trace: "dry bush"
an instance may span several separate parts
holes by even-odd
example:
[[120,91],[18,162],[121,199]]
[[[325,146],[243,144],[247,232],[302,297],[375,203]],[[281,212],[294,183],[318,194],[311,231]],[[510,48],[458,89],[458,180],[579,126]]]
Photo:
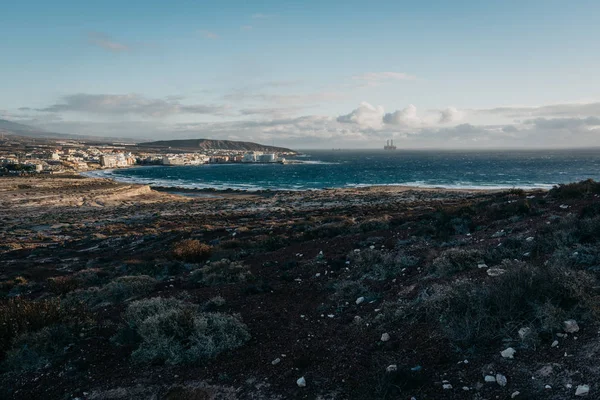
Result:
[[179,242],[173,247],[173,254],[175,258],[185,261],[190,262],[201,262],[206,260],[211,257],[212,251],[212,247],[197,240],[190,239],[186,239]]
[[433,261],[429,268],[429,271],[439,276],[451,276],[459,272],[477,268],[478,263],[482,260],[482,253],[477,250],[469,250],[452,248],[454,249],[449,249],[441,253],[440,256],[433,260]]
[[42,328],[41,330],[35,332],[25,333],[14,340],[12,348],[7,352],[5,361],[2,366],[5,370],[12,372],[17,372],[35,370],[42,368],[60,358],[68,351],[68,345],[74,340],[74,336],[71,330],[65,325],[59,324]]
[[350,252],[347,257],[350,262],[349,266],[352,279],[357,280],[369,279],[376,280],[384,280],[392,278],[400,274],[403,269],[415,267],[419,262],[418,258],[408,255],[401,251],[397,252],[396,251],[390,252],[373,249],[366,249],[359,252]]
[[58,299],[43,300],[35,301],[17,297],[9,300],[0,304],[0,357],[8,349],[16,338],[24,334],[37,331],[49,326],[61,323],[78,324],[84,323],[87,319],[87,315],[84,310],[79,307],[71,307],[61,304]]

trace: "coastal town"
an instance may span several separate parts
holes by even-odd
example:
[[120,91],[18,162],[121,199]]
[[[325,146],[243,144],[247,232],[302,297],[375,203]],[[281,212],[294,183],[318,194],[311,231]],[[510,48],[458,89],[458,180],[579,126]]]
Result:
[[137,165],[155,165],[176,166],[233,163],[284,163],[289,162],[285,157],[294,156],[295,152],[271,152],[219,149],[202,149],[194,150],[188,149],[156,148],[147,148],[129,143],[107,143],[71,140],[33,139],[10,135],[0,137],[0,175],[47,174],[55,174],[103,169],[125,168]]

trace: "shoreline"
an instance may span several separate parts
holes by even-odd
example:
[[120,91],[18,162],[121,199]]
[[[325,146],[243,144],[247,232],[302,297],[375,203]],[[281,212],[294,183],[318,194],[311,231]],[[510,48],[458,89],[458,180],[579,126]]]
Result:
[[[77,174],[86,178],[92,178],[109,179],[115,182],[134,185],[147,185],[153,190],[166,193],[173,193],[178,192],[179,195],[208,193],[209,194],[231,194],[260,195],[278,193],[303,193],[323,191],[379,190],[388,189],[391,191],[404,191],[408,190],[431,191],[470,192],[500,192],[510,190],[539,191],[547,191],[559,184],[541,184],[537,186],[528,185],[524,186],[495,185],[485,186],[468,185],[464,186],[452,185],[432,185],[428,184],[420,185],[415,185],[398,183],[384,184],[356,184],[351,186],[295,189],[284,188],[276,189],[263,188],[259,189],[244,189],[233,187],[197,187],[157,184],[141,181],[134,178],[130,179],[120,179],[111,173],[112,171],[123,168],[114,168],[112,169],[102,169],[78,172]],[[160,167],[162,166],[143,165],[126,167],[128,168],[155,167]],[[102,173],[95,173],[102,170]]]

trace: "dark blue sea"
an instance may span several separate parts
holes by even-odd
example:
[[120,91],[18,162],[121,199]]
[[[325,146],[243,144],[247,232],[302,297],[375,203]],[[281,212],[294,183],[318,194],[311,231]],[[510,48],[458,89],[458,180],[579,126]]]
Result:
[[590,178],[600,181],[600,149],[582,150],[528,151],[364,151],[305,151],[307,157],[297,158],[295,164],[209,164],[197,166],[153,166],[93,172],[89,175],[110,177],[116,180],[162,186],[189,188],[204,188],[254,190],[268,189],[275,190],[298,190],[368,186],[375,185],[405,185],[425,187],[462,188],[549,188],[557,184],[583,180]]

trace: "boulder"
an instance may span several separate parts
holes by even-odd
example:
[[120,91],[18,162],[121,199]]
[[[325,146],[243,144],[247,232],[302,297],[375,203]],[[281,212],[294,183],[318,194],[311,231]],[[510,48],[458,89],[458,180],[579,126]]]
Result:
[[502,351],[501,352],[502,357],[505,358],[513,359],[516,352],[516,351],[514,348],[510,347]]
[[504,375],[500,374],[496,374],[496,378],[495,376],[496,381],[499,385],[503,387],[507,385],[507,379]]
[[589,385],[578,385],[576,389],[575,395],[578,396],[587,396],[590,390]]
[[299,378],[296,382],[298,387],[306,387],[306,381],[304,377]]
[[563,325],[564,329],[565,332],[570,333],[574,333],[579,331],[579,327],[576,321],[572,319],[569,320],[565,321],[564,321]]

